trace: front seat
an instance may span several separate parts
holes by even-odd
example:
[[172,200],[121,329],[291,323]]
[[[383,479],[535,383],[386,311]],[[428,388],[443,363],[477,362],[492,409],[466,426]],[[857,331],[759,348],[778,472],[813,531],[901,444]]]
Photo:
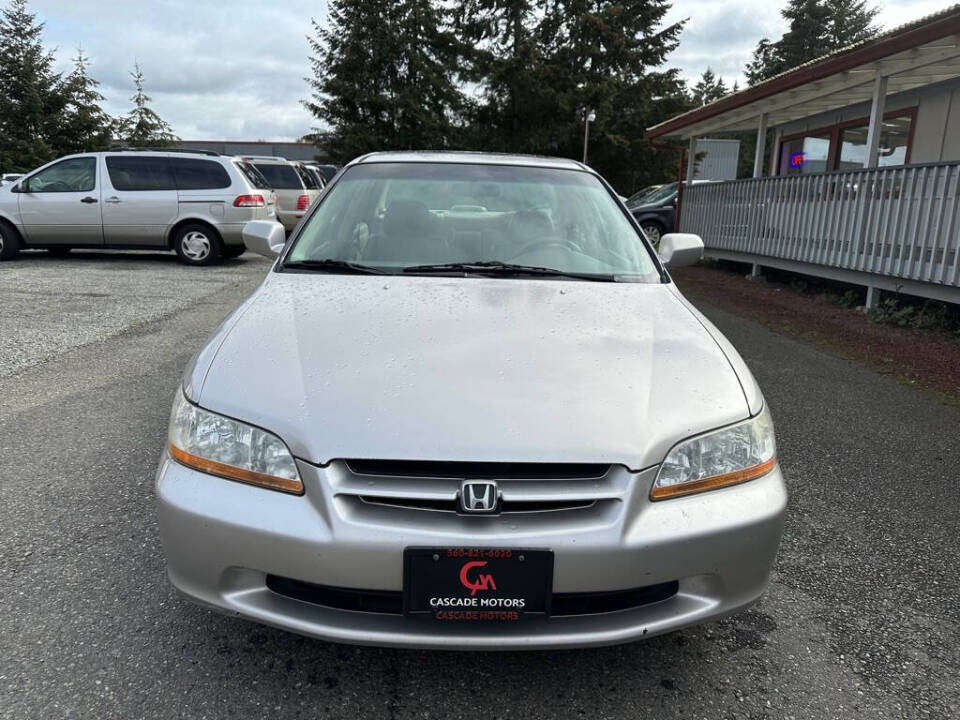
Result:
[[422,264],[445,262],[448,252],[446,243],[438,231],[438,219],[432,214],[423,202],[411,200],[395,200],[389,205],[382,220],[382,232],[371,237],[364,252],[364,259],[368,262],[403,262],[409,264]]

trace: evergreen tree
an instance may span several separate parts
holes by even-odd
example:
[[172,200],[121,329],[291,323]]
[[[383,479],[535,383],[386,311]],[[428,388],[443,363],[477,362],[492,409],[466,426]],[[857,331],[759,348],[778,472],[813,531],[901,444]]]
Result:
[[457,122],[464,100],[453,80],[457,54],[454,39],[444,24],[442,9],[425,0],[330,0],[326,27],[312,20],[314,35],[309,38],[313,76],[307,79],[313,94],[304,104],[322,125],[310,136],[335,162],[343,162],[370,151],[388,149],[441,149],[456,144]]
[[728,94],[728,90],[722,78],[715,75],[709,66],[693,89],[693,98],[694,102],[700,105],[705,105],[721,98]]
[[780,14],[788,23],[788,29],[779,41],[771,42],[766,37],[759,42],[745,73],[751,85],[791,69],[799,65],[870,37],[879,30],[873,23],[878,12],[877,8],[868,6],[865,0],[790,0]]
[[124,144],[133,147],[166,147],[175,144],[179,139],[172,131],[170,125],[159,116],[149,105],[151,99],[143,90],[143,75],[138,63],[130,74],[134,81],[136,93],[130,98],[134,105],[133,109],[129,113],[118,120],[117,126],[118,134]]
[[544,44],[544,62],[539,75],[557,109],[549,128],[549,143],[542,148],[542,152],[577,158],[582,154],[583,132],[583,108],[592,108],[597,120],[591,124],[589,163],[598,169],[621,193],[628,194],[640,183],[648,184],[652,175],[670,177],[675,171],[662,165],[672,166],[676,160],[663,153],[655,155],[644,138],[645,128],[688,106],[678,72],[653,70],[663,65],[669,52],[676,47],[683,23],[661,26],[670,5],[663,0],[553,0],[546,8],[540,34]]
[[49,133],[51,125],[55,125],[63,107],[60,76],[52,71],[54,56],[43,48],[41,37],[44,24],[37,22],[34,14],[29,12],[26,0],[10,0],[10,4],[0,13],[0,167],[4,172],[30,170],[56,157],[57,152],[50,142]]
[[541,73],[542,58],[538,19],[534,3],[529,0],[466,0],[456,26],[462,36],[467,79],[480,85],[480,99],[470,110],[471,131],[467,141],[472,147],[515,152],[536,152],[539,144],[533,132],[554,114],[552,103],[546,102]]
[[106,98],[98,91],[99,83],[88,75],[89,60],[79,48],[74,59],[74,68],[64,81],[65,110],[56,130],[58,154],[88,152],[107,147],[111,143],[114,121],[100,108],[100,103]]

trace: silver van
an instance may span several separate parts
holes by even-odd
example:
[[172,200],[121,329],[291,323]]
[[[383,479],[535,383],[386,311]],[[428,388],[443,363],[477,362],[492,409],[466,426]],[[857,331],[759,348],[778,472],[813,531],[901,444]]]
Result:
[[278,197],[277,212],[277,219],[284,227],[287,233],[291,233],[311,205],[319,196],[321,188],[313,186],[313,181],[301,164],[291,162],[282,157],[274,156],[247,156],[243,158],[253,164],[263,175],[272,186]]
[[241,230],[246,221],[276,219],[276,195],[265,178],[247,161],[209,151],[180,152],[167,150],[115,149],[108,151],[65,156],[23,176],[17,183],[0,188],[0,260],[14,259],[20,248],[43,248],[62,254],[73,248],[148,249],[173,249],[184,264],[209,265],[224,257],[237,257],[244,252]]

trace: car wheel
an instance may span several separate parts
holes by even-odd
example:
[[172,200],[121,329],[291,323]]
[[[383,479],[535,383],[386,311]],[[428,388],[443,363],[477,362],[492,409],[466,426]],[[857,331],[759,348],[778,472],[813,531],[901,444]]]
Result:
[[649,241],[655,246],[658,245],[663,233],[662,227],[658,223],[652,222],[645,222],[641,224],[641,228]]
[[174,239],[174,247],[179,259],[186,264],[198,266],[205,266],[217,262],[221,256],[221,240],[210,227],[202,224],[186,224],[178,230]]
[[6,222],[0,222],[0,261],[5,260],[13,260],[18,256],[20,247],[20,239],[17,231]]
[[239,257],[246,251],[246,247],[243,245],[238,246],[224,246],[222,253],[224,257],[229,258],[235,258]]
[[47,248],[47,251],[52,255],[58,257],[66,256],[73,249],[69,247],[53,247],[51,248]]

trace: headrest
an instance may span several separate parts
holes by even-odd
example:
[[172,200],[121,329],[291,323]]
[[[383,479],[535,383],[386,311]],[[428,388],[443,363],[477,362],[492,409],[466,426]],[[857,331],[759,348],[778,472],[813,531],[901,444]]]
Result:
[[434,218],[425,204],[419,201],[407,200],[392,201],[387,209],[384,218],[384,230],[387,235],[394,236],[404,236],[416,234],[427,234],[432,231]]

